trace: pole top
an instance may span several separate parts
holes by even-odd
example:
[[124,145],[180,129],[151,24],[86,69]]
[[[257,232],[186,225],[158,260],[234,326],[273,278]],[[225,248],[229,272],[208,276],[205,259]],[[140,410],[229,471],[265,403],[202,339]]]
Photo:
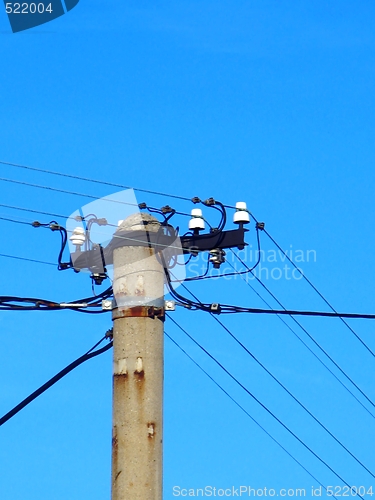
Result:
[[128,217],[120,223],[118,228],[115,234],[117,234],[126,231],[141,231],[143,230],[149,232],[158,232],[160,226],[160,222],[156,218],[151,215],[146,213],[142,213],[138,212],[138,213],[133,214]]

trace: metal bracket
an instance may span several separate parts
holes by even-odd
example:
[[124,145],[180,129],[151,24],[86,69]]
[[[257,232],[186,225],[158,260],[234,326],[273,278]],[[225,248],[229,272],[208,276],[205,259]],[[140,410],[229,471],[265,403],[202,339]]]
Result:
[[[110,243],[103,250],[100,245],[96,245],[93,249],[83,252],[75,252],[70,255],[74,263],[74,268],[77,272],[82,269],[89,268],[92,273],[104,273],[104,266],[113,264],[113,249],[124,246],[140,246],[153,248],[156,253],[164,250],[173,245],[178,237],[175,231],[170,234],[165,232],[166,228],[162,225],[158,232],[154,233],[143,231],[120,231],[114,235]],[[248,244],[245,241],[245,235],[247,231],[241,223],[239,228],[234,230],[222,231],[213,230],[212,232],[203,234],[194,234],[191,236],[181,236],[180,241],[183,253],[186,254],[198,255],[198,253],[216,249],[237,248],[241,250]],[[169,227],[168,231],[172,231]]]
[[105,311],[111,311],[113,308],[113,301],[109,299],[107,299],[102,301],[102,310]]
[[146,306],[137,306],[133,307],[121,308],[116,308],[112,310],[112,320],[123,318],[138,317],[146,317],[154,319],[157,318],[164,320],[165,316],[165,311],[164,307]]
[[168,311],[175,311],[176,307],[176,302],[172,300],[166,300],[165,303],[165,310]]

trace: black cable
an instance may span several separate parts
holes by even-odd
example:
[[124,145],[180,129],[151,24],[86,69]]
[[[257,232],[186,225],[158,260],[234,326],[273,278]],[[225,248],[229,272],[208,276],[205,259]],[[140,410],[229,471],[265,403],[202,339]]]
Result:
[[[350,485],[331,467],[303,441],[266,406],[248,389],[211,354],[182,327],[168,314],[167,315],[178,328],[186,335],[204,352],[228,375],[255,401],[269,414],[303,446],[312,454],[324,465],[338,478],[347,486],[350,488]],[[363,497],[357,493],[357,497],[358,496],[363,499]]]
[[[360,319],[375,319],[375,314],[346,313],[330,312],[305,311],[293,310],[275,310],[273,309],[269,310],[224,304],[219,304],[220,308],[220,313],[228,314],[241,313],[267,314],[276,315],[288,315],[290,316],[297,315],[319,317],[330,317]],[[192,303],[196,309],[200,309],[208,312],[212,312],[211,305],[206,303]],[[182,282],[182,286],[189,292],[191,292],[186,288]],[[174,292],[176,294],[175,289]]]
[[[309,311],[287,310],[268,310],[257,308],[244,307],[240,306],[224,304],[216,304],[217,308],[216,313],[230,314],[241,313],[267,314],[276,315],[296,315],[320,317],[341,317],[357,319],[375,319],[375,314],[343,313],[337,313]],[[202,310],[210,313],[215,312],[212,308],[212,304],[199,302],[194,302],[180,294],[174,289],[167,269],[165,267],[165,273],[170,293],[177,300],[185,304],[193,310]],[[188,290],[183,283],[181,283],[182,287],[186,289],[191,295],[195,297],[193,293]]]
[[361,466],[375,479],[375,475],[336,437],[300,400],[290,391],[289,391],[287,387],[283,385],[273,373],[252,353],[216,316],[212,316],[227,332],[246,353],[276,382],[301,408],[309,414],[318,425],[322,428]]
[[[331,432],[297,397],[295,397],[293,393],[274,375],[231,331],[227,326],[218,319],[215,315],[211,313],[211,315],[213,318],[253,360],[290,396],[300,407],[310,415],[318,425],[322,428],[361,466],[375,479],[375,475]],[[192,294],[196,300],[198,300],[196,296]]]
[[247,269],[242,271],[231,272],[222,274],[206,276],[206,274],[199,277],[188,278],[184,281],[192,281],[200,279],[204,280],[209,279],[216,279],[228,276],[241,275],[251,273],[259,264],[261,260],[261,254],[260,241],[259,230],[260,229],[256,228],[257,239],[258,251],[258,258],[255,264],[251,269],[250,267],[246,266]]
[[[106,312],[101,310],[102,309],[102,305],[101,301],[109,298],[114,294],[111,286],[98,295],[74,301],[61,303],[44,299],[27,297],[7,296],[0,296],[0,310],[37,310],[41,311],[46,310],[58,310],[67,309],[82,312],[93,313]],[[101,311],[85,310],[86,307],[91,308],[99,307]],[[82,303],[82,307],[78,307],[81,305]]]
[[0,207],[2,207],[20,211],[35,213],[43,215],[46,215],[54,217],[58,217],[62,218],[69,219],[69,217],[65,215],[48,212],[43,211],[39,211],[34,209],[25,208],[12,205],[2,204],[0,204]]
[[106,339],[111,340],[113,335],[113,330],[111,329],[112,330],[108,330],[104,337],[103,337],[86,352],[86,355],[90,354],[92,352]]
[[[342,315],[338,314],[335,308],[331,304],[323,295],[306,276],[296,265],[287,254],[274,239],[266,230],[264,230],[266,234],[269,238],[275,245],[283,254],[293,266],[303,277],[306,281],[314,290],[328,306],[340,319],[344,324],[353,334],[373,357],[375,358],[375,354],[372,350],[355,331],[343,318],[349,318],[354,316]],[[254,216],[252,216],[254,220],[256,220]]]
[[84,362],[105,352],[111,348],[113,344],[112,341],[104,347],[95,351],[93,349],[105,340],[106,336],[82,356],[77,359],[66,367],[35,391],[2,417],[0,419],[0,426],[1,426],[13,417],[34,400],[70,372]]
[[223,304],[225,305],[221,305],[223,313],[247,313],[262,314],[299,315],[303,316],[324,317],[348,318],[355,319],[375,319],[375,314],[348,313],[328,312],[309,311],[291,310],[266,310],[258,308],[253,308],[237,306]]
[[[226,313],[243,312],[273,314],[305,315],[313,316],[338,317],[342,320],[344,318],[367,319],[375,319],[375,315],[366,314],[359,314],[339,313],[330,306],[334,312],[332,313],[301,311],[271,311],[256,309],[235,307],[237,306],[222,305],[222,312]],[[34,185],[34,184],[17,181],[10,179],[0,178],[0,181],[12,182],[18,184],[61,192],[68,194],[73,194],[79,196],[85,196],[94,199],[100,199],[100,198],[89,195],[53,188],[46,186]],[[346,322],[344,322],[347,326],[375,358],[375,356],[373,352],[354,331]],[[289,261],[298,269],[295,265],[284,252]],[[266,234],[276,243],[270,236],[266,230]],[[22,223],[19,221],[11,220],[13,222]],[[119,203],[129,204],[130,203],[120,202]],[[30,168],[26,167],[22,166],[22,168]],[[223,205],[221,206],[225,207],[228,205]],[[7,221],[11,219],[3,219]],[[62,174],[61,175],[66,176],[66,174]],[[87,178],[82,180],[88,180]],[[282,249],[278,245],[278,248]]]
[[20,260],[37,263],[41,264],[48,265],[56,267],[56,263],[48,262],[35,259],[31,259],[23,257],[5,254],[0,254],[0,257],[9,258]]
[[[211,204],[204,202],[202,202],[206,207],[211,208],[217,210],[220,214],[221,218],[218,226],[217,231],[221,231],[224,229],[226,222],[226,212],[224,206],[219,202],[215,202],[215,204]],[[216,203],[219,206],[215,206]]]
[[189,198],[176,195],[172,195],[160,192],[138,188],[136,188],[124,185],[106,181],[101,181],[94,179],[87,178],[79,176],[52,171],[45,169],[41,169],[18,164],[10,163],[11,162],[0,161],[0,164],[2,164],[15,167],[45,173],[52,175],[74,179],[98,184],[107,185],[124,189],[132,189],[136,191],[173,198],[188,201],[192,200]]
[[166,331],[164,331],[165,335],[192,361],[218,388],[248,416],[253,422],[285,452],[291,458],[311,477],[321,486],[326,490],[326,488],[308,469],[303,466],[301,462],[297,459],[275,438],[253,417],[251,415],[248,411],[217,382],[207,371],[186,352]]
[[[319,357],[304,341],[297,333],[281,316],[277,316],[278,318],[308,350],[326,369],[340,384],[369,414],[375,420],[375,416],[356,396],[340,379]],[[292,316],[291,317],[296,323],[314,342],[320,349],[339,369],[343,374],[365,397],[374,406],[373,402],[369,399],[355,383],[335,362],[316,341],[306,329]],[[272,307],[250,284],[246,279],[241,276],[243,280],[263,302],[272,310]],[[282,305],[270,290],[254,275],[271,296],[283,307]],[[233,252],[238,259],[238,255]]]
[[111,286],[107,288],[107,289],[93,297],[93,296],[86,298],[78,300],[73,301],[69,302],[72,304],[79,303],[88,303],[92,302],[97,301],[100,299],[104,300],[112,296],[113,294],[112,286]]
[[[290,316],[291,318],[302,330],[319,349],[334,365],[351,384],[360,392],[371,405],[375,408],[375,404],[356,383],[352,379],[316,340],[298,320],[292,316]],[[363,404],[342,382],[307,345],[287,323],[282,320],[281,316],[277,316],[281,319],[293,333],[308,349],[326,368],[340,383],[361,405],[374,419],[374,416]],[[252,273],[255,278],[258,282],[285,311],[287,310],[283,305],[269,289],[256,275]],[[243,260],[234,252],[233,253],[242,264],[246,266]],[[266,305],[272,309],[270,305],[262,299],[266,304]],[[247,281],[246,283],[255,291]]]
[[[10,218],[0,217],[0,221],[2,219],[9,222],[18,223],[26,225],[30,225],[34,227],[39,227],[50,228],[50,224],[42,224],[37,221],[29,222],[24,222]],[[122,235],[115,232],[113,239],[130,241],[144,243],[144,241],[140,239],[133,238],[130,236],[120,236]],[[165,244],[159,243],[158,245],[162,247],[169,248],[174,248],[181,251],[181,246],[174,246],[169,244]],[[113,227],[118,231],[118,226],[114,224],[107,223],[108,226]],[[216,237],[216,233],[208,233],[207,236],[208,238],[212,237]],[[51,221],[55,224],[58,225],[63,229],[65,229],[56,222],[56,221]],[[69,192],[72,194],[78,194],[80,193],[75,193]],[[42,212],[46,214],[49,214],[49,212]],[[34,211],[38,213],[43,213],[38,211]],[[20,210],[26,210],[25,208]],[[99,199],[98,197],[94,199]],[[117,203],[122,203],[121,201]],[[71,217],[67,217],[68,219]]]
[[[47,190],[64,194],[68,194],[76,196],[83,197],[95,200],[99,200],[103,198],[91,195],[85,193],[81,193],[48,186],[35,184],[23,181],[19,181],[12,179],[0,177],[0,181],[7,182],[15,184],[22,185],[35,188]],[[117,203],[123,205],[127,205],[131,206],[138,207],[138,205],[133,203],[120,201],[116,200],[106,200],[112,203]]]
[[32,223],[31,222],[27,222],[16,220],[11,218],[3,217],[0,216],[0,220],[2,220],[14,223],[26,225],[32,225]]
[[[62,259],[63,253],[67,244],[67,232],[65,228],[60,225],[55,221],[52,221],[48,223],[41,223],[37,221],[30,222],[26,222],[18,220],[12,218],[0,217],[0,220],[31,226],[35,228],[39,228],[39,227],[52,229],[50,230],[55,231],[59,231],[61,238],[61,247],[58,256],[58,262],[57,266],[58,270],[66,269],[72,266],[71,262],[67,263],[62,263]],[[32,261],[41,263],[42,261],[30,259]],[[13,257],[22,260],[27,260],[20,257]],[[4,253],[2,256],[6,256]]]
[[[193,281],[206,279],[209,271],[209,266],[210,262],[209,257],[208,255],[207,260],[206,269],[204,273],[201,275],[194,277],[189,277],[184,280],[186,281]],[[170,281],[175,281],[173,280],[172,280]],[[177,281],[179,281],[178,279]]]

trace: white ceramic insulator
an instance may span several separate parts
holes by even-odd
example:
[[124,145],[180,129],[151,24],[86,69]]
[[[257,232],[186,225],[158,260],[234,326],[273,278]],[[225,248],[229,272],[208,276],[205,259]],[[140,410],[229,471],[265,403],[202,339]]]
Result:
[[238,224],[241,223],[246,224],[250,222],[250,215],[247,209],[247,205],[246,202],[237,202],[236,205],[236,211],[233,218],[233,222]]
[[202,218],[203,214],[201,209],[197,208],[191,210],[191,216],[194,217],[198,217]]
[[233,222],[236,223],[249,223],[250,221],[250,216],[248,212],[244,211],[238,211],[234,213]]
[[84,243],[86,239],[86,237],[84,229],[81,227],[76,227],[73,232],[69,239],[72,243],[73,245],[78,246],[82,246]]
[[188,227],[189,227],[189,230],[196,230],[194,229],[200,230],[204,230],[205,228],[205,223],[203,218],[202,211],[201,209],[193,209],[192,208],[191,213],[192,218],[190,219]]
[[247,210],[247,206],[246,202],[236,202],[236,209],[239,210]]

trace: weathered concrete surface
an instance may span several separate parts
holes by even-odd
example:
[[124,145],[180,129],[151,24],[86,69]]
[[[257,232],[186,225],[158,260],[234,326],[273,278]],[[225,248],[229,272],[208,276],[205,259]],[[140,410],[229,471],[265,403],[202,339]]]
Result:
[[[112,465],[112,500],[162,500],[162,419],[163,385],[163,321],[144,317],[128,317],[114,320],[113,336],[114,344],[113,414]],[[164,299],[163,295],[164,277],[163,267],[157,259],[152,248],[130,246],[118,248],[114,251],[114,281],[113,286],[116,299],[122,307],[132,307],[145,302],[150,305],[163,305]],[[156,232],[159,227],[158,221],[147,214],[142,214],[142,219],[150,223],[145,226],[139,225],[140,215],[128,217],[121,225],[119,229],[132,230],[146,229],[151,232]]]

